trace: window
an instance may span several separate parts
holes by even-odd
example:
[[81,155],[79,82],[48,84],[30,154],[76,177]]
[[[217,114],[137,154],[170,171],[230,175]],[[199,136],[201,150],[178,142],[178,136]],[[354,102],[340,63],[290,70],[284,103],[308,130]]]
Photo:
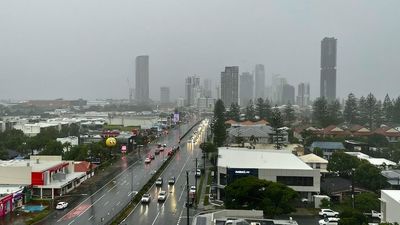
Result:
[[313,177],[309,177],[285,176],[277,176],[277,182],[290,186],[313,186]]
[[320,163],[316,163],[315,165],[317,166],[314,168],[319,169],[321,168]]

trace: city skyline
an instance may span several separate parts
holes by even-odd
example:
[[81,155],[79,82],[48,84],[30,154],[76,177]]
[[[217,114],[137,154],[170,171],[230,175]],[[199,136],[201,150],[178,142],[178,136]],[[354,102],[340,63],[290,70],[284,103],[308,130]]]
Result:
[[[400,37],[400,33],[395,29],[400,1],[389,1],[385,4],[373,1],[341,1],[327,2],[311,1],[306,4],[302,1],[289,3],[282,1],[276,2],[262,1],[229,3],[229,1],[211,2],[215,6],[211,11],[206,2],[185,4],[170,10],[162,10],[172,5],[179,5],[179,1],[149,3],[124,1],[116,3],[95,4],[91,2],[70,1],[67,6],[60,1],[43,0],[27,7],[12,1],[2,1],[0,12],[0,29],[4,31],[0,38],[0,82],[5,85],[0,91],[0,99],[82,99],[128,98],[129,88],[135,86],[131,75],[135,73],[134,59],[138,54],[151,56],[149,98],[158,100],[161,86],[171,86],[171,100],[184,95],[184,89],[181,81],[189,74],[196,74],[218,84],[220,71],[227,65],[239,65],[242,71],[254,71],[254,64],[263,64],[266,69],[266,76],[270,77],[274,74],[283,74],[291,84],[297,84],[305,80],[310,82],[312,100],[319,96],[320,76],[320,42],[323,37],[336,37],[340,42],[337,49],[340,54],[338,60],[337,97],[341,99],[351,92],[359,96],[373,92],[381,99],[388,93],[393,96],[400,92],[397,82],[399,78],[396,70],[400,45],[396,40]],[[221,18],[220,8],[229,9]],[[282,18],[278,26],[274,22],[276,18]],[[375,85],[387,87],[376,90]],[[363,85],[353,86],[361,80]],[[247,35],[254,32],[258,35]]]

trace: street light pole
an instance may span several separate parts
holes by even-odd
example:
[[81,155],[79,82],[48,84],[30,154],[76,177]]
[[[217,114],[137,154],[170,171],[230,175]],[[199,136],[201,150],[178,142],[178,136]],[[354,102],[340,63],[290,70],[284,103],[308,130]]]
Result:
[[190,172],[186,171],[187,183],[187,200],[186,204],[187,212],[187,225],[189,225],[190,221],[189,220],[189,173]]
[[354,180],[354,176],[355,168],[352,168],[352,181],[351,179],[352,185],[352,191],[351,189],[352,193],[352,206],[354,210],[355,207],[355,193]]

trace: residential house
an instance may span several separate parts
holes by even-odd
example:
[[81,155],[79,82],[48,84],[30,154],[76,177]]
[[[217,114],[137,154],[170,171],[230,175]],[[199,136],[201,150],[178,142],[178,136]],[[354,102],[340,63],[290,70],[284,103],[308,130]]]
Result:
[[312,143],[310,149],[313,152],[315,152],[315,149],[318,148],[322,151],[323,155],[323,158],[329,160],[332,154],[337,151],[345,150],[345,149],[344,145],[340,142],[328,142],[320,141],[316,141]]

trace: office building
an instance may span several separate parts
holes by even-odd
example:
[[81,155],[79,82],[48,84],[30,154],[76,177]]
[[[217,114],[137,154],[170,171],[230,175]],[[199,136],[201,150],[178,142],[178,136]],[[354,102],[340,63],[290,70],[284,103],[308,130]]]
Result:
[[224,190],[225,186],[233,182],[237,179],[248,176],[253,176],[262,179],[270,181],[283,183],[299,193],[300,197],[311,199],[312,195],[320,192],[320,169],[313,169],[289,151],[285,150],[253,149],[224,147],[219,147],[218,152],[217,179],[217,199],[224,199]]
[[261,98],[265,98],[266,97],[265,92],[265,70],[264,65],[260,64],[257,64],[255,67],[255,91],[254,95],[255,99]]
[[294,104],[295,102],[295,87],[291,85],[287,84],[285,84],[284,86],[283,84],[282,95],[282,100],[281,104],[289,104],[287,103]]
[[324,97],[330,102],[336,99],[336,67],[337,45],[337,39],[333,38],[329,38],[325,37],[321,42],[321,66],[320,89],[320,97]]
[[211,98],[212,96],[212,81],[209,79],[204,79],[203,82],[203,97],[207,98]]
[[238,104],[239,96],[238,97],[239,89],[238,79],[239,77],[239,67],[237,66],[233,66],[229,67],[225,67],[225,71],[221,72],[221,98],[224,103],[225,107],[229,108],[232,103],[234,103]]
[[149,99],[149,56],[145,55],[141,56],[137,56],[136,59],[136,69],[135,98],[137,102],[142,103],[147,102]]
[[197,104],[195,100],[201,97],[201,95],[200,78],[198,76],[194,75],[192,76],[190,76],[185,79],[185,106],[193,106]]
[[298,86],[298,93],[296,101],[298,106],[303,107],[308,106],[310,103],[310,87],[309,83],[300,83]]
[[248,102],[253,99],[253,92],[254,88],[253,75],[247,71],[240,76],[240,105],[243,106],[247,106]]
[[161,87],[160,90],[160,103],[162,104],[166,104],[170,103],[170,88],[168,87]]

